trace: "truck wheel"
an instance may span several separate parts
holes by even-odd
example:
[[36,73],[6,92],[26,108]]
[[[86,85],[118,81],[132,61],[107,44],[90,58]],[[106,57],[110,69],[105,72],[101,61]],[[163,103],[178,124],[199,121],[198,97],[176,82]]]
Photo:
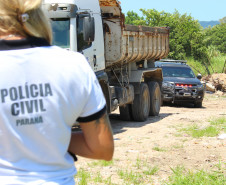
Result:
[[150,110],[149,115],[152,116],[158,116],[160,111],[160,109],[162,102],[160,86],[159,86],[158,82],[152,81],[148,83],[149,90],[150,94]]
[[106,102],[107,109],[107,113],[110,113],[111,109],[110,97],[109,90],[109,86],[107,82],[103,81],[99,81],[99,83],[103,92]]
[[195,102],[194,105],[195,108],[202,108],[202,101],[200,102]]
[[132,105],[132,114],[134,121],[139,121],[141,122],[147,120],[148,116],[149,116],[150,106],[150,99],[148,85],[145,83],[141,83],[140,88],[140,92],[139,94],[135,94],[134,100]]
[[132,120],[131,105],[129,104],[124,105],[126,106],[121,106],[119,107],[120,115],[121,120],[126,121],[131,121]]

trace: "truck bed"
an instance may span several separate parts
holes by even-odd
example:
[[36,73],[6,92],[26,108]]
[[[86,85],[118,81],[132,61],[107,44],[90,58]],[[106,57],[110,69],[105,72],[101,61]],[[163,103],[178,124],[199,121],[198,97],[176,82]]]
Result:
[[124,15],[121,11],[120,3],[116,0],[111,1],[103,0],[99,0],[101,8],[104,25],[105,41],[105,52],[106,66],[107,68],[115,65],[122,64],[126,64],[132,62],[136,62],[144,60],[150,60],[154,61],[163,58],[167,56],[169,52],[169,28],[163,27],[150,27],[144,26],[124,25]]

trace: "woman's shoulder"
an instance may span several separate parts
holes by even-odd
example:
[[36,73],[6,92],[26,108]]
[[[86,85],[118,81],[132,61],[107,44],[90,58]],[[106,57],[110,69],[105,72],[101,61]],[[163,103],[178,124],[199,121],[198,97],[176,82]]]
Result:
[[84,55],[78,52],[76,52],[61,48],[57,46],[51,46],[47,47],[44,47],[43,50],[44,55],[50,59],[52,59],[55,63],[70,64],[82,65],[86,65],[87,62],[88,64],[87,60]]
[[41,54],[42,53],[45,58],[45,62],[49,63],[48,64],[48,66],[55,66],[55,68],[61,68],[66,70],[67,68],[67,71],[75,71],[78,73],[83,73],[84,75],[91,72],[92,71],[91,67],[89,63],[84,55],[78,52],[76,52],[61,48],[57,46],[52,46],[44,48],[43,49],[44,51],[39,54]]

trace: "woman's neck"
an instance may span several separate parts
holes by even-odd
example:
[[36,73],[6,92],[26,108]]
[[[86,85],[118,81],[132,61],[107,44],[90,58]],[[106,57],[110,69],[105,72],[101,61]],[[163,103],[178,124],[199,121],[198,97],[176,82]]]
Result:
[[26,37],[16,34],[7,34],[1,35],[0,33],[0,40],[20,40],[24,38]]

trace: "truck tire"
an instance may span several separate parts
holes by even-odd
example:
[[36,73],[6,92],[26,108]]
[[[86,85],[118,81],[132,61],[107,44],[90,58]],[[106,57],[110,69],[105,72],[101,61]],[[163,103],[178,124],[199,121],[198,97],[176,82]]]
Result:
[[120,119],[124,121],[131,121],[132,120],[131,105],[132,104],[126,104],[125,106],[121,106],[119,107],[120,115]]
[[140,121],[138,122],[146,121],[149,115],[150,107],[150,99],[148,85],[145,83],[141,83],[139,91],[141,92],[139,94],[135,94],[134,100],[132,106],[131,104],[132,110],[132,116],[134,121]]
[[107,82],[105,81],[99,81],[99,83],[101,87],[103,93],[106,101],[107,113],[110,113],[111,109],[110,97],[109,90],[109,86]]
[[149,115],[152,116],[158,116],[160,111],[161,103],[162,105],[161,91],[160,87],[158,83],[159,82],[153,81],[149,82],[148,84],[150,96],[150,110]]

